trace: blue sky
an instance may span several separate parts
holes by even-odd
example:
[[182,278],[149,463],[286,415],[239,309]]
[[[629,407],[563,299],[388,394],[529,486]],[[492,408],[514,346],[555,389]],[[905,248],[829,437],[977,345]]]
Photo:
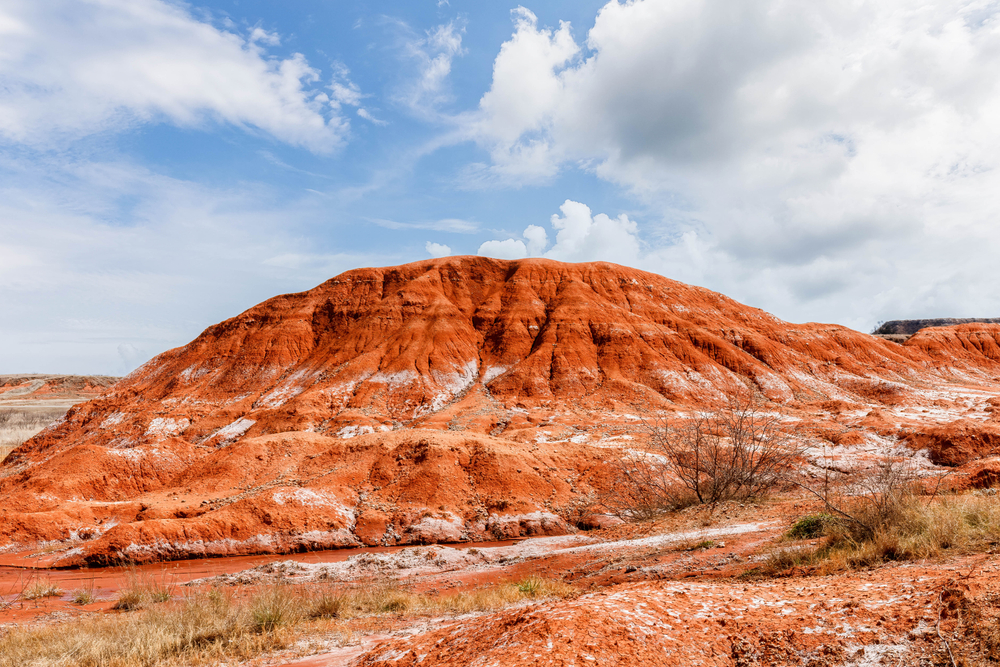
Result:
[[518,4],[425,1],[367,3],[234,1],[189,4],[164,0],[0,0],[0,372],[124,373],[163,350],[186,343],[206,327],[275,294],[303,290],[352,267],[395,264],[448,254],[615,261],[714,289],[792,321],[827,321],[867,330],[882,318],[996,315],[1000,196],[1000,6],[990,1],[789,3],[778,0],[652,0]]

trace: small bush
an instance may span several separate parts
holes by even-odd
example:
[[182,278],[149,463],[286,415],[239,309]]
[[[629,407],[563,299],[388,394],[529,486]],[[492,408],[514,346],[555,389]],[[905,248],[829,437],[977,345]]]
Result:
[[533,575],[515,584],[518,590],[523,594],[529,597],[537,597],[543,587],[543,580],[539,577]]
[[787,532],[787,536],[792,539],[814,539],[822,536],[826,528],[834,519],[830,515],[824,514],[817,514],[813,515],[809,515],[798,520]]

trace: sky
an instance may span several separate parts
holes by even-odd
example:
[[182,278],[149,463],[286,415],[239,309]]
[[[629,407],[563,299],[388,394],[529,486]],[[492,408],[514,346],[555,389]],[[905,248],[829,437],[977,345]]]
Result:
[[224,0],[199,4],[162,0],[0,0],[0,373],[124,374],[166,349],[185,344],[207,327],[276,294],[306,290],[346,270],[455,255],[617,262],[715,290],[793,322],[821,321],[869,332],[881,319],[1000,316],[1000,3],[993,0],[815,0],[666,0],[529,2],[525,5],[447,0],[380,2]]

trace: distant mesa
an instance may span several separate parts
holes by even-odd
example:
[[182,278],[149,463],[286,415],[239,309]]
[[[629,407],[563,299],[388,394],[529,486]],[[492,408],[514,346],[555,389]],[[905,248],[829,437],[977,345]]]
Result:
[[1000,324],[1000,318],[933,318],[931,319],[893,320],[885,322],[875,330],[872,334],[891,339],[899,337],[908,337],[925,328],[951,326],[963,324]]
[[90,376],[43,374],[8,374],[0,376],[0,405],[15,403],[22,403],[26,401],[65,402],[69,405],[96,397],[112,386],[119,378],[106,376]]
[[118,378],[103,376],[85,376],[42,374],[0,375],[0,461],[4,460],[11,451],[53,422],[62,417],[71,406],[95,398],[109,389]]

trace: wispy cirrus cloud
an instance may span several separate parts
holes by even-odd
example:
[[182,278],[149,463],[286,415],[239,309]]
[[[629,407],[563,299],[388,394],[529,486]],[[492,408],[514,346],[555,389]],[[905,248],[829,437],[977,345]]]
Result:
[[416,65],[416,73],[396,92],[395,99],[414,113],[425,118],[437,118],[440,114],[439,106],[452,100],[448,79],[454,58],[464,55],[465,51],[462,42],[465,29],[464,21],[454,20],[428,30],[421,36],[410,33],[403,41],[403,51],[406,58]]
[[450,218],[428,221],[404,222],[369,217],[369,221],[378,226],[388,229],[403,229],[426,230],[467,234],[477,233],[481,228],[478,223],[461,219]]

